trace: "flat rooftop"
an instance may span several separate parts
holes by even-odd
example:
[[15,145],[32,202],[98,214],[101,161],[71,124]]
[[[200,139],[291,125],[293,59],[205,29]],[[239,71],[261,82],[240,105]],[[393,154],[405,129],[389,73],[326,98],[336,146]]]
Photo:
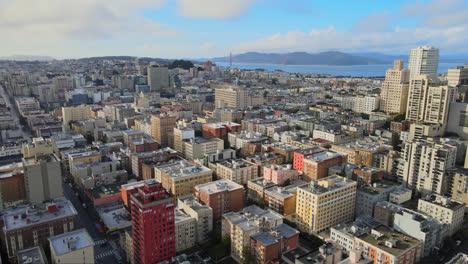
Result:
[[[372,229],[372,231],[359,235],[358,238],[382,250],[391,254],[391,255],[398,256],[412,247],[422,242],[412,237],[399,232],[393,231],[389,228],[384,226],[379,226],[379,227]],[[386,245],[388,241],[392,241],[396,243],[396,246],[390,247]],[[380,235],[374,235],[370,234],[374,231],[378,231],[375,233]]]
[[212,194],[224,191],[233,191],[239,189],[243,189],[243,186],[232,181],[227,179],[222,179],[216,181],[198,185],[195,188],[203,192],[210,194]]
[[377,151],[381,149],[391,149],[393,148],[389,145],[383,144],[379,142],[372,140],[369,138],[360,138],[362,139],[358,139],[337,144],[333,144],[332,146],[336,146],[354,150],[356,149],[360,149],[368,151]]
[[264,189],[269,188],[275,186],[277,186],[277,184],[264,178],[258,178],[256,179],[250,180],[248,181],[248,185],[255,185],[253,186],[264,188]]
[[267,222],[272,221],[276,221],[284,218],[283,216],[269,209],[264,210],[257,206],[253,205],[252,206],[246,207],[240,212],[230,212],[223,215],[224,218],[230,220],[232,224],[237,226],[243,230],[250,230],[255,229],[260,227],[259,224],[260,222],[257,220],[263,219]]
[[52,203],[47,204],[52,206],[55,205],[57,211],[49,210],[47,209],[47,205],[41,204],[36,205],[33,207],[30,205],[21,206],[16,208],[9,208],[2,211],[4,224],[3,231],[9,231],[35,225],[63,218],[78,215],[76,210],[70,201],[63,197],[55,199]]
[[318,180],[319,181],[312,180],[309,184],[301,186],[299,188],[311,193],[316,194],[321,194],[341,188],[354,185],[355,187],[357,184],[356,182],[346,178],[340,176],[334,175],[336,176],[331,176]]
[[101,219],[103,220],[104,224],[110,232],[117,230],[124,229],[131,226],[131,216],[129,212],[122,204],[118,205],[101,207],[97,208],[98,213]]
[[215,123],[211,123],[203,124],[203,126],[205,126],[217,129],[218,128],[222,128],[228,126],[241,126],[240,124],[232,122],[219,122]]
[[34,247],[23,250],[17,252],[18,259],[18,263],[21,264],[47,264],[48,262],[46,258],[45,254],[42,248],[38,246]]
[[235,168],[233,169],[239,168],[243,168],[253,166],[257,166],[256,164],[249,162],[243,159],[231,159],[229,160],[224,160],[222,161],[217,163],[217,164],[230,168]]
[[187,177],[200,174],[203,173],[207,173],[212,172],[212,170],[204,166],[198,164],[190,163],[185,160],[181,160],[181,161],[164,165],[156,167],[160,171],[165,173],[174,179],[179,178]]
[[317,161],[322,161],[334,158],[341,156],[345,156],[343,154],[335,152],[329,151],[325,151],[327,152],[321,152],[311,155],[313,156],[308,156],[304,158],[304,160]]
[[89,247],[94,246],[94,241],[86,230],[86,229],[82,228],[74,231],[69,232],[48,238],[50,242],[51,246],[51,251],[53,248],[55,255],[59,256],[65,254],[78,250]]
[[465,204],[459,202],[451,199],[450,197],[446,197],[438,195],[430,195],[426,197],[419,200],[421,200],[432,203],[433,204],[453,210],[455,210],[466,207],[465,206]]
[[363,192],[374,195],[378,195],[382,191],[397,187],[397,186],[401,186],[399,184],[388,181],[382,180],[369,185],[364,185],[358,188],[357,190],[361,192]]
[[116,183],[117,184],[102,185],[98,187],[91,189],[87,189],[87,190],[92,197],[93,198],[95,199],[99,199],[107,197],[113,195],[122,193],[121,192],[121,185]]

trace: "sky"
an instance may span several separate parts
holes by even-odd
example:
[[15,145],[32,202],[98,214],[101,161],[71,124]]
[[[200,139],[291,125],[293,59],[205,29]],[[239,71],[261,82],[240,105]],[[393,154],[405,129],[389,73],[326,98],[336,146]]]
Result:
[[410,48],[422,45],[431,45],[439,48],[441,54],[468,54],[468,0],[335,0],[331,1],[315,0],[0,0],[0,56],[23,55],[38,55],[59,58],[78,58],[83,57],[121,55],[169,58],[208,58],[252,51],[279,53],[302,51],[313,53],[332,50],[346,52],[378,52],[390,54],[408,54]]

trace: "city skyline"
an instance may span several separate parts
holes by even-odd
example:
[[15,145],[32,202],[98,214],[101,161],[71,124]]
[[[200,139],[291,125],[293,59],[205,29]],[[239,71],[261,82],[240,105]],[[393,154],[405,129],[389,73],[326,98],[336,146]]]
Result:
[[391,54],[406,54],[411,47],[423,45],[437,46],[442,54],[459,54],[468,53],[468,49],[463,45],[467,39],[468,23],[463,19],[468,12],[468,3],[462,0],[408,1],[393,1],[384,3],[372,1],[326,3],[300,0],[287,3],[277,0],[234,0],[219,1],[173,0],[140,0],[131,2],[122,0],[111,2],[39,0],[32,3],[21,1],[0,1],[0,33],[8,40],[1,45],[0,56],[23,55],[51,56],[59,59],[98,56],[121,55],[167,58],[207,58],[252,51],[281,53],[303,51],[312,53],[333,50],[345,52],[379,52]]

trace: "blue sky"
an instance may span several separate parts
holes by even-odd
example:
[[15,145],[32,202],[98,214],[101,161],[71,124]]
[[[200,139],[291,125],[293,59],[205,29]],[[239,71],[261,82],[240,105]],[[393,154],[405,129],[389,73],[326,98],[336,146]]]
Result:
[[29,55],[46,55],[62,58],[71,58],[91,56],[126,55],[171,58],[194,58],[222,56],[250,51],[283,53],[296,51],[317,52],[332,50],[348,52],[378,52],[394,54],[407,54],[410,48],[419,45],[432,45],[440,48],[442,54],[468,53],[468,21],[468,3],[464,0],[405,1],[401,0],[346,0],[325,1],[303,0],[91,0],[0,0],[0,32],[3,40],[0,44],[0,56],[24,54]]

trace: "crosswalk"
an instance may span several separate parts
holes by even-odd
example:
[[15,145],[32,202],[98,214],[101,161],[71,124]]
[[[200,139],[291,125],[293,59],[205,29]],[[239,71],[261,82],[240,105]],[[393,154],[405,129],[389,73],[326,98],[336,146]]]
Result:
[[114,251],[112,250],[110,251],[106,251],[102,253],[95,256],[95,259],[99,259],[109,256],[114,255]]
[[102,240],[95,240],[94,243],[96,245],[100,245],[105,243],[106,242],[108,241],[104,239],[100,239]]

